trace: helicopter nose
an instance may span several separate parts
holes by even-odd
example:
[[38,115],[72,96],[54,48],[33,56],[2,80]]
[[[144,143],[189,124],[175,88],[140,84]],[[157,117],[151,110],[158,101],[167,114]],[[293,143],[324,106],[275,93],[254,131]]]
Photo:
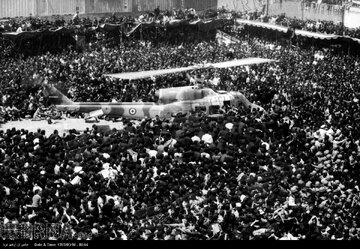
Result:
[[236,105],[240,105],[241,104],[245,106],[246,107],[251,107],[251,103],[242,93],[234,91],[231,91],[230,94],[234,96],[234,103],[235,101]]
[[57,105],[58,110],[61,111],[68,112],[66,111],[71,112],[76,112],[80,110],[80,106],[78,105]]
[[232,105],[233,105],[237,106],[239,102],[240,98],[239,94],[237,92],[233,91],[231,91],[230,93],[229,91],[229,95],[233,97],[231,101]]
[[235,91],[230,91],[232,92],[229,92],[232,96],[236,98],[240,98],[241,94],[240,93]]

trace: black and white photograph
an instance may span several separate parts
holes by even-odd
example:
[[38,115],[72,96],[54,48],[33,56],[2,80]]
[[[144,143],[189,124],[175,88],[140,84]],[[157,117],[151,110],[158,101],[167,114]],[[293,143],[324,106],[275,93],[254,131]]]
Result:
[[294,240],[302,241],[345,240],[360,240],[360,1],[356,0],[0,0],[0,247],[78,247],[101,246],[121,240],[261,241]]

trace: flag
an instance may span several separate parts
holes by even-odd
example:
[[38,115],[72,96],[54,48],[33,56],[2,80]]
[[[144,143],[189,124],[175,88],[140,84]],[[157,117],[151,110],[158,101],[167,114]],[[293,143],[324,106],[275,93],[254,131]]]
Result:
[[226,33],[218,30],[216,34],[216,38],[218,43],[220,44],[224,44],[226,45],[240,43],[240,41],[234,37],[233,37]]
[[136,31],[142,24],[140,23],[136,25],[131,31],[126,34],[127,38],[128,37]]

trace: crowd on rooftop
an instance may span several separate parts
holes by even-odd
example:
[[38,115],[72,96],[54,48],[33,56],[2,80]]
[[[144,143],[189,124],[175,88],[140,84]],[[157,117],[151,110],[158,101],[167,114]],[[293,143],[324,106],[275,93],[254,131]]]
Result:
[[[355,38],[360,38],[360,28],[349,28],[345,27],[341,21],[320,20],[306,19],[301,19],[296,17],[292,17],[288,16],[284,13],[277,15],[267,15],[263,12],[259,11],[248,11],[238,12],[232,11],[232,15],[238,18],[266,22],[279,25],[307,31],[323,33],[340,35],[349,36]],[[221,13],[228,13],[229,11],[224,8],[220,8],[218,12]],[[316,5],[315,1],[307,1],[304,6],[308,6],[312,3]],[[333,1],[333,3],[330,2],[326,4],[334,5],[333,4],[341,6],[341,3],[337,3],[337,1]],[[327,2],[322,1],[323,4]]]
[[196,10],[192,8],[183,10],[179,9],[160,11],[159,6],[152,12],[149,11],[138,16],[128,15],[120,15],[114,12],[112,15],[108,16],[91,18],[88,16],[81,16],[78,12],[73,16],[71,18],[59,15],[60,16],[44,17],[34,16],[11,18],[0,20],[0,32],[15,32],[30,31],[48,29],[54,29],[60,27],[70,28],[95,27],[101,24],[108,23],[114,24],[146,22],[158,21],[165,23],[171,20],[195,20],[199,18]]
[[[280,43],[274,44],[265,39],[239,35],[240,44],[220,45],[213,40],[176,45],[161,41],[156,42],[131,40],[120,43],[103,36],[82,53],[69,49],[57,54],[46,53],[25,58],[0,56],[0,108],[5,120],[16,120],[31,117],[39,106],[46,106],[47,101],[38,82],[40,78],[69,90],[65,93],[75,101],[148,101],[157,88],[188,85],[191,78],[201,78],[206,81],[217,82],[217,88],[242,92],[252,101],[263,107],[265,111],[240,107],[228,109],[222,117],[209,117],[201,113],[192,113],[187,116],[176,116],[169,120],[145,118],[141,121],[123,120],[124,128],[102,131],[96,125],[82,133],[72,129],[68,134],[60,134],[56,130],[51,135],[40,129],[35,132],[14,129],[0,130],[0,208],[0,217],[4,223],[58,223],[71,225],[73,234],[86,233],[93,239],[154,240],[217,239],[359,239],[359,162],[360,158],[359,95],[359,57],[355,55],[346,56],[328,49],[321,52]],[[187,75],[179,74],[128,82],[103,77],[104,73],[135,71],[188,66],[198,63],[226,61],[230,58],[258,57],[276,59],[273,63],[226,69],[204,69]]]

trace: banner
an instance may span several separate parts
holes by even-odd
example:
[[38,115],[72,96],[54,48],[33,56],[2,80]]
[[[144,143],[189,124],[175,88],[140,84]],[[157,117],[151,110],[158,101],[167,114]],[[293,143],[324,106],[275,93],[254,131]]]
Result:
[[75,36],[76,44],[76,48],[78,49],[82,49],[83,51],[86,47],[85,35],[77,35]]
[[129,36],[135,32],[142,24],[140,23],[136,25],[131,31],[126,34],[126,36]]
[[217,40],[219,44],[224,44],[226,45],[240,43],[240,41],[234,37],[233,37],[226,33],[219,30],[217,30],[216,37]]

